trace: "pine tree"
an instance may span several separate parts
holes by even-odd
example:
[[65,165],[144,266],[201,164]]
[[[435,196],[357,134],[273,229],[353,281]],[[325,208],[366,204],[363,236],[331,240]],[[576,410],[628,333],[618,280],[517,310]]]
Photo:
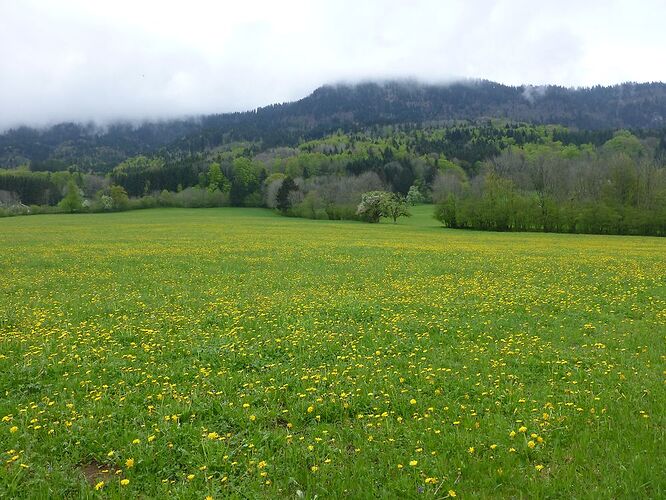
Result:
[[282,182],[277,192],[276,199],[276,206],[280,211],[285,212],[291,207],[291,202],[289,196],[292,191],[297,191],[298,187],[295,183],[291,177],[287,176]]

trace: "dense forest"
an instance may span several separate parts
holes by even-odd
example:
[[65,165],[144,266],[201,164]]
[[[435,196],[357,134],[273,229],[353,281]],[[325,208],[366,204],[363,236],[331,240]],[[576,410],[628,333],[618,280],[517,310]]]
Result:
[[116,124],[100,129],[92,125],[63,124],[41,130],[22,127],[0,135],[0,213],[4,214],[53,211],[113,210],[157,206],[264,206],[276,208],[286,215],[334,219],[363,219],[357,208],[363,193],[385,191],[413,202],[424,201],[438,203],[436,215],[444,225],[455,228],[666,235],[666,84],[632,84],[584,89],[552,87],[510,87],[484,81],[435,86],[404,82],[322,87],[301,101],[266,107],[255,111],[139,125]]
[[297,102],[272,105],[248,112],[210,115],[188,119],[136,124],[114,124],[101,127],[89,124],[66,123],[43,129],[21,127],[0,133],[0,168],[12,168],[28,163],[32,170],[57,171],[73,167],[84,172],[107,172],[129,157],[141,154],[191,155],[236,141],[259,142],[265,148],[296,145],[302,140],[320,138],[337,130],[356,131],[375,125],[411,123],[446,126],[458,121],[482,121],[488,118],[500,118],[510,122],[525,122],[537,124],[559,124],[580,130],[651,129],[666,127],[666,83],[634,84],[574,89],[552,86],[507,86],[487,81],[473,81],[439,85],[429,85],[404,81],[351,85],[324,86]]

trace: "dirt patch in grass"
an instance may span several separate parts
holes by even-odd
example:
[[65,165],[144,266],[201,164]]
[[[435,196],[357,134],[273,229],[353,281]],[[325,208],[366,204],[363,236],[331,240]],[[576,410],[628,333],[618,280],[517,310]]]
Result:
[[110,479],[116,476],[116,470],[109,466],[93,461],[88,463],[79,465],[79,469],[82,473],[89,484],[93,486],[99,482],[104,481],[108,483]]

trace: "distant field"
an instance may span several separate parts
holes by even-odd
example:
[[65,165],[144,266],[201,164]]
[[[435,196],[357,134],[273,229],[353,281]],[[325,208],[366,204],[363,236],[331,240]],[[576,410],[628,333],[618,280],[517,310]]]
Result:
[[370,498],[375,497],[430,498],[458,497],[663,498],[666,494],[666,238],[464,232],[438,228],[427,207],[419,207],[412,219],[376,225],[282,218],[262,209],[162,209],[109,214],[18,217],[0,220],[0,483],[0,497],[223,498]]

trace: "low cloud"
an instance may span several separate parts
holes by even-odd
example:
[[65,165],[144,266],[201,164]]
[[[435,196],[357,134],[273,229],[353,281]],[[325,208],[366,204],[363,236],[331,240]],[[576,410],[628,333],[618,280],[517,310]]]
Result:
[[0,4],[0,129],[21,124],[48,124],[67,120],[105,122],[122,119],[141,120],[241,110],[301,98],[320,85],[331,82],[410,77],[427,82],[440,82],[458,78],[483,78],[516,85],[527,84],[525,98],[534,100],[543,84],[578,86],[636,81],[666,80],[666,67],[659,62],[666,44],[666,33],[659,25],[666,16],[666,5],[659,0],[638,2],[608,1],[575,2],[567,0],[537,7],[530,0],[498,1],[434,0],[398,1],[249,1],[240,3],[193,0],[189,2],[141,1],[91,2],[83,0],[51,1],[27,0]]
[[530,85],[526,85],[521,95],[531,104],[534,104],[538,99],[544,97],[549,87],[545,85],[538,86]]

